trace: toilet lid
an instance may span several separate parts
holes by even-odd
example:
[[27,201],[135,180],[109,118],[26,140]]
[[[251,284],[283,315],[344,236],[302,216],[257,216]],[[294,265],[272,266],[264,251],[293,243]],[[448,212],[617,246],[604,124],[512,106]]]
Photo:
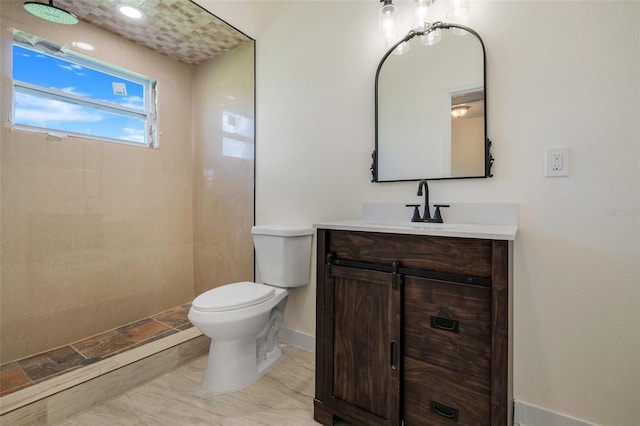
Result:
[[229,284],[209,290],[195,298],[192,304],[194,308],[201,311],[214,312],[226,311],[248,307],[258,304],[272,297],[275,292],[274,288],[264,285],[251,282],[240,282]]

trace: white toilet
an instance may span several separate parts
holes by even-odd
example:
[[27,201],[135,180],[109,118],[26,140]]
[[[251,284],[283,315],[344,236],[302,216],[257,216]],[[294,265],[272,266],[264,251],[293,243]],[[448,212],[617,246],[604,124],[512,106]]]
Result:
[[287,289],[306,285],[309,283],[313,229],[278,225],[252,226],[257,265],[257,280],[264,283],[240,282],[226,285],[209,290],[195,298],[188,315],[189,320],[211,340],[207,367],[203,384],[204,388],[210,392],[221,393],[236,391],[252,383],[276,363],[281,353],[276,341],[283,321],[283,314],[288,294]]

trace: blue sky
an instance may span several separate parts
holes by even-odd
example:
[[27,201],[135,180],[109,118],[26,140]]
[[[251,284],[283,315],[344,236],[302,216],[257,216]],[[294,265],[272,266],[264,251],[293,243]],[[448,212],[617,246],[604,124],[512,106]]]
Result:
[[[13,79],[22,81],[48,88],[53,88],[87,98],[126,106],[144,111],[144,88],[141,84],[85,67],[63,59],[46,55],[15,45],[13,51]],[[62,131],[100,136],[136,142],[144,142],[144,134],[145,124],[144,120],[114,114],[101,110],[23,93],[16,93],[15,120],[17,124],[47,128]],[[124,84],[126,88],[126,96],[114,94],[114,83]]]

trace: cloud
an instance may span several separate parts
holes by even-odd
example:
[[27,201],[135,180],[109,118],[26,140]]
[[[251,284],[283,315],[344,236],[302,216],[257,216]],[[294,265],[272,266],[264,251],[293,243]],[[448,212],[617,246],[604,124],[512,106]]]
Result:
[[93,110],[69,103],[29,95],[17,92],[15,100],[15,121],[20,124],[42,127],[50,127],[52,123],[77,122],[77,121],[90,122],[98,122],[104,119],[104,115],[97,111]]
[[58,64],[59,67],[67,71],[75,71],[73,72],[83,71],[84,69],[84,67],[76,64],[69,63],[67,64]]
[[138,109],[143,109],[144,107],[144,98],[139,96],[128,96],[117,100],[119,105],[126,107]]
[[69,132],[96,136],[100,136],[137,143],[145,143],[145,127],[141,122],[141,128],[123,127],[128,118],[124,117],[116,118],[117,116],[94,109],[56,100],[31,95],[18,92],[16,96],[15,119],[16,124]]
[[62,91],[66,93],[68,93],[89,98],[91,97],[91,94],[81,92],[77,91],[77,87],[73,86],[68,86],[70,87],[66,87],[59,89]]
[[120,139],[134,142],[139,143],[144,143],[144,130],[135,129],[129,128],[126,128],[122,129],[125,133],[125,135],[119,137],[118,139]]

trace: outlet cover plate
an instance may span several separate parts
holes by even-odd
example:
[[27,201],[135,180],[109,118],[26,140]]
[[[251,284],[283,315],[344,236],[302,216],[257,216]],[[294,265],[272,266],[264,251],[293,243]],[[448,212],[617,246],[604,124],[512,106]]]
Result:
[[562,147],[549,147],[545,148],[545,176],[550,177],[569,176],[569,146],[564,146]]

